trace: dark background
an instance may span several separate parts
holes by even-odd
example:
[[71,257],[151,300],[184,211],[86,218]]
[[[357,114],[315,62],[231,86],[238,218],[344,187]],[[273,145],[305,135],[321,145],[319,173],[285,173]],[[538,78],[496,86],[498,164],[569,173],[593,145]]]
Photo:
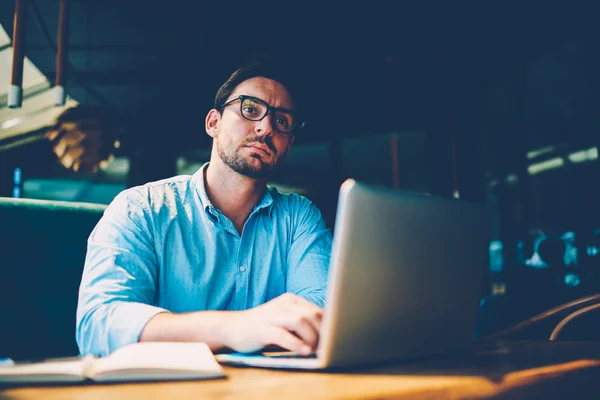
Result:
[[[491,204],[496,212],[492,237],[501,248],[501,267],[491,271],[489,294],[516,277],[534,252],[539,238],[574,232],[581,267],[583,254],[591,253],[593,232],[600,227],[597,155],[584,162],[570,162],[569,154],[599,145],[599,29],[591,2],[415,1],[328,2],[324,1],[171,1],[73,0],[70,11],[68,94],[83,104],[110,107],[126,133],[118,156],[129,160],[128,185],[175,175],[178,156],[196,162],[207,161],[211,144],[202,126],[217,89],[241,63],[256,55],[275,55],[287,58],[291,70],[299,72],[308,110],[309,127],[298,139],[285,167],[273,182],[299,189],[320,206],[327,222],[333,227],[338,185],[347,176],[379,184]],[[49,79],[54,80],[58,0],[29,1],[26,55]],[[0,1],[0,22],[11,35],[14,1]],[[533,164],[560,157],[563,166],[534,174],[529,169]],[[56,168],[49,174],[69,178],[69,174]],[[398,154],[397,181],[394,177],[394,151]],[[585,293],[572,291],[570,298]],[[31,161],[23,160],[24,171]],[[531,152],[547,149],[537,156]]]

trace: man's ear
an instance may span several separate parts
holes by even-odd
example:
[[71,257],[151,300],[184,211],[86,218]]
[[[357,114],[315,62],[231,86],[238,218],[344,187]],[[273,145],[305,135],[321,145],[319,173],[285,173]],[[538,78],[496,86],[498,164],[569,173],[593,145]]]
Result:
[[214,138],[218,135],[219,130],[220,126],[221,115],[219,111],[215,109],[211,109],[206,117],[205,124],[205,128],[208,135]]

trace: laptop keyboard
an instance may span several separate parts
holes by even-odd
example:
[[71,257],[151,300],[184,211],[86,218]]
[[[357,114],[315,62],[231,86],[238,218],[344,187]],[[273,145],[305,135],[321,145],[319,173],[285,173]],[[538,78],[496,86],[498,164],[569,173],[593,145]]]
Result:
[[318,358],[316,353],[312,353],[308,355],[300,355],[295,353],[287,352],[266,352],[262,354],[264,355],[263,356],[271,358],[286,359],[314,359]]

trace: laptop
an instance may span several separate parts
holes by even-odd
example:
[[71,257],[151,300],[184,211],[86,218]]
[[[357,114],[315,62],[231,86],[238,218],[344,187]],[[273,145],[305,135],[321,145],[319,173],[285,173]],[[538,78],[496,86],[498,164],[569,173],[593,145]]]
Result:
[[285,353],[219,354],[216,359],[224,363],[259,367],[318,370],[336,367],[362,366],[461,351],[473,342],[484,272],[488,266],[491,213],[486,205],[401,191],[346,180],[340,189],[328,282],[328,291],[317,352],[311,357]]

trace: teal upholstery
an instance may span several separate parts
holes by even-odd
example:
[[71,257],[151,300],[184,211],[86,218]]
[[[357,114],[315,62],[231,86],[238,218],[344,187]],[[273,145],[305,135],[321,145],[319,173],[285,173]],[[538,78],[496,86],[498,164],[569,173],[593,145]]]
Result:
[[76,355],[78,351],[75,340],[75,317],[78,289],[85,257],[88,236],[102,215],[106,206],[93,204],[6,198],[0,197],[0,357],[7,356],[17,359],[24,359]]

